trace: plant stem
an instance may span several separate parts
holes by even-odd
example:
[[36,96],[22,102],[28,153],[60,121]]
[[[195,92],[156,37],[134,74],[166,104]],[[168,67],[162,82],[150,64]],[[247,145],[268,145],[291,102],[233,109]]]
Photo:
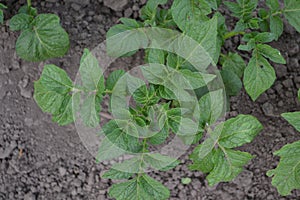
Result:
[[231,31],[233,32],[229,32],[225,34],[224,38],[225,40],[235,36],[238,35],[243,35],[246,33],[244,32],[239,32]]
[[27,5],[29,9],[31,6],[31,0],[27,0]]

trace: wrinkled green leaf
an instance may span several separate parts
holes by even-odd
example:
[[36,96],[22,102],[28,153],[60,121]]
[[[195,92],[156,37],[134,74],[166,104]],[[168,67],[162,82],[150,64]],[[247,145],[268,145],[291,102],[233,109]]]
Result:
[[63,56],[68,51],[69,47],[69,39],[68,35],[65,30],[61,26],[59,17],[53,14],[39,14],[32,22],[32,26],[22,31],[22,32],[16,43],[16,50],[18,55],[23,59],[29,61],[41,61],[52,58],[59,57]]
[[31,27],[32,26],[31,23],[34,19],[32,16],[25,14],[18,14],[14,16],[13,16],[10,21],[10,30],[13,31],[18,31],[27,29]]
[[268,45],[264,44],[258,44],[257,47],[258,53],[259,53],[265,57],[276,63],[285,64],[286,64],[286,62],[282,55],[281,55],[280,51]]
[[224,3],[232,13],[232,15],[236,17],[244,20],[248,20],[252,18],[252,14],[253,10],[257,7],[257,0],[238,0],[237,3],[226,1]]
[[142,175],[142,176],[135,177],[135,178],[126,182],[121,183],[113,185],[110,189],[109,191],[109,195],[111,198],[115,198],[117,200],[125,200],[123,199],[130,200],[149,200],[166,200],[169,198],[170,194],[169,190],[164,186],[163,185],[152,178],[146,175]]
[[300,132],[300,112],[291,112],[289,113],[284,113],[283,112],[282,117],[285,119],[298,131]]
[[248,65],[245,70],[244,75],[244,80],[243,80],[245,88],[248,94],[249,94],[253,101],[254,101],[264,92],[272,86],[276,78],[275,72],[273,68],[265,58],[264,58],[255,51],[254,50],[253,55],[253,56],[250,60]]
[[73,83],[64,70],[61,69],[54,65],[46,65],[40,78],[34,85],[35,90],[34,97],[35,100],[43,112],[49,113],[53,115],[53,120],[60,125],[65,125],[74,122],[73,116],[72,107],[72,97],[69,93],[73,90]]
[[285,6],[283,10],[283,13],[284,15],[287,19],[290,24],[299,32],[300,32],[300,17],[299,19],[300,11],[300,5],[299,0],[285,0],[284,2]]
[[236,117],[228,120],[223,124],[217,125],[219,126],[221,130],[221,134],[218,141],[220,145],[226,148],[233,148],[241,146],[247,143],[250,143],[255,137],[263,128],[263,127],[259,121],[254,117],[249,115],[239,115]]
[[272,177],[272,185],[276,187],[279,193],[284,196],[289,195],[293,189],[300,189],[300,178],[299,180],[300,174],[300,141],[298,141],[291,144],[286,145],[279,150],[274,153],[274,155],[279,156],[280,156],[280,161],[277,167],[275,169],[267,171],[267,176]]

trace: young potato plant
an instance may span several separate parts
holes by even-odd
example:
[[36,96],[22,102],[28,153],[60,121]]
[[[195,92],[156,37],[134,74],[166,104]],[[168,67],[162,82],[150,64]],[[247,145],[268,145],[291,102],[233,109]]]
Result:
[[[69,48],[69,37],[66,31],[62,28],[60,24],[60,20],[58,16],[53,14],[38,14],[37,9],[31,6],[31,0],[27,0],[27,4],[19,9],[18,13],[10,19],[9,27],[11,31],[22,31],[16,43],[16,51],[18,56],[27,61],[37,62],[38,61],[43,61],[48,59],[57,57],[61,57],[66,54]],[[1,9],[6,8],[0,3],[0,23],[4,22],[3,21],[3,12]]]
[[[141,48],[145,49],[145,61],[147,65],[140,67],[144,80],[122,70],[113,71],[106,80],[96,58],[88,50],[84,51],[79,67],[80,82],[73,83],[65,71],[53,65],[46,65],[40,79],[34,84],[35,90],[34,98],[43,111],[51,114],[54,121],[61,125],[66,125],[80,119],[85,126],[93,128],[100,124],[101,103],[105,95],[109,96],[110,103],[109,110],[113,118],[102,126],[99,136],[101,140],[97,158],[98,162],[122,157],[123,161],[113,165],[102,177],[122,181],[115,184],[110,188],[109,196],[118,200],[139,199],[161,200],[170,198],[170,192],[166,187],[148,175],[149,169],[164,171],[169,170],[180,164],[176,157],[163,152],[150,150],[159,149],[177,137],[184,145],[198,144],[190,156],[193,164],[189,166],[190,170],[198,170],[206,174],[209,185],[231,181],[242,171],[244,166],[252,159],[254,155],[234,149],[253,140],[263,127],[255,117],[248,115],[240,115],[220,123],[220,121],[228,107],[225,100],[237,94],[243,86],[254,101],[275,82],[275,72],[269,61],[285,64],[285,61],[279,51],[266,44],[278,39],[282,32],[281,14],[299,31],[299,0],[285,0],[284,9],[280,7],[278,1],[265,1],[270,10],[258,9],[258,1],[238,0],[234,2],[215,0],[174,0],[170,9],[162,9],[161,5],[166,4],[168,0],[149,0],[141,11],[141,21],[127,18],[120,18],[121,23],[112,27],[107,34],[107,53],[113,57],[130,56],[134,54]],[[252,54],[247,67],[245,60],[236,52],[220,53],[225,40],[237,35],[242,35],[243,42],[238,49],[242,51],[248,51]],[[239,19],[234,30],[228,30],[223,16],[218,10],[222,2],[231,11],[233,16]],[[211,66],[222,66],[220,72],[211,69]],[[34,32],[36,30],[31,26],[24,31]],[[194,47],[192,41],[196,42],[199,48]],[[222,77],[224,85],[217,80]]]
[[[300,141],[293,142],[295,143],[285,145],[279,150],[273,154],[280,157],[280,162],[276,168],[267,172],[268,176],[272,177],[272,183],[278,190],[280,194],[285,196],[290,194],[292,190],[296,189],[300,189]],[[282,113],[282,117],[286,120],[300,133],[300,112],[290,112],[288,113]],[[300,102],[300,89],[298,92],[298,98]]]

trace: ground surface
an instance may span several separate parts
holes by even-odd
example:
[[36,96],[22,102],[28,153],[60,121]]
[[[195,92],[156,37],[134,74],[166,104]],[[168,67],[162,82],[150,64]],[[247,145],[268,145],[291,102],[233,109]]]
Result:
[[[23,199],[27,200],[44,199],[52,200],[69,199],[97,199],[101,200],[108,199],[107,192],[111,182],[100,178],[100,173],[109,167],[103,164],[96,164],[94,159],[83,146],[76,132],[74,125],[59,127],[51,121],[50,116],[43,114],[37,106],[32,97],[33,89],[33,81],[37,80],[44,65],[25,62],[16,57],[14,46],[18,34],[8,31],[8,26],[2,26],[0,30],[0,149],[0,200],[12,200]],[[252,199],[259,200],[300,199],[300,191],[294,191],[292,195],[284,198],[279,196],[275,188],[271,186],[271,179],[265,176],[266,171],[274,167],[279,160],[271,153],[286,144],[300,139],[300,134],[279,117],[280,113],[289,111],[300,110],[300,106],[296,99],[296,88],[300,88],[300,35],[290,27],[286,27],[285,32],[281,39],[271,45],[280,49],[287,61],[287,65],[275,65],[278,78],[274,86],[259,98],[256,102],[252,102],[244,92],[232,99],[230,116],[235,116],[239,114],[251,114],[255,116],[264,124],[265,128],[261,133],[251,144],[245,145],[242,149],[257,156],[233,182],[220,184],[214,188],[208,187],[203,174],[198,172],[189,172],[184,163],[188,163],[187,156],[182,156],[182,164],[172,171],[161,173],[152,173],[151,176],[164,183],[171,191],[171,199],[190,200],[198,199],[203,200],[233,200]],[[40,12],[55,12],[62,18],[62,24],[70,34],[71,42],[71,51],[62,59],[48,61],[62,67],[74,78],[78,68],[80,55],[85,46],[91,49],[104,40],[106,31],[114,24],[118,22],[118,18],[123,16],[137,17],[139,9],[144,1],[131,1],[117,11],[104,6],[102,0],[75,0],[63,1],[48,0],[37,4]],[[114,67],[125,69],[129,66],[135,66],[142,62],[141,55],[134,58],[127,59],[115,63]],[[226,43],[226,50],[236,49],[238,38],[234,38]],[[193,180],[191,184],[185,186],[179,181],[184,177],[189,177]],[[18,8],[22,2],[10,5],[13,8]],[[7,12],[8,18],[16,9]]]

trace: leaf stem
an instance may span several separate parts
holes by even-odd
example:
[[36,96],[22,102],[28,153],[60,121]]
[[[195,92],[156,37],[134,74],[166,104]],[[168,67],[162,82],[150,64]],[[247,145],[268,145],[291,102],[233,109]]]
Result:
[[240,32],[231,31],[231,32],[226,33],[223,38],[224,38],[224,40],[228,39],[237,35],[243,35],[246,33],[242,31]]
[[275,16],[278,15],[283,14],[284,10],[280,10],[276,12],[271,14],[270,16],[270,14],[263,18],[263,20],[265,20],[271,17],[271,16]]
[[27,4],[28,8],[31,8],[32,4],[31,5],[31,0],[27,0]]

